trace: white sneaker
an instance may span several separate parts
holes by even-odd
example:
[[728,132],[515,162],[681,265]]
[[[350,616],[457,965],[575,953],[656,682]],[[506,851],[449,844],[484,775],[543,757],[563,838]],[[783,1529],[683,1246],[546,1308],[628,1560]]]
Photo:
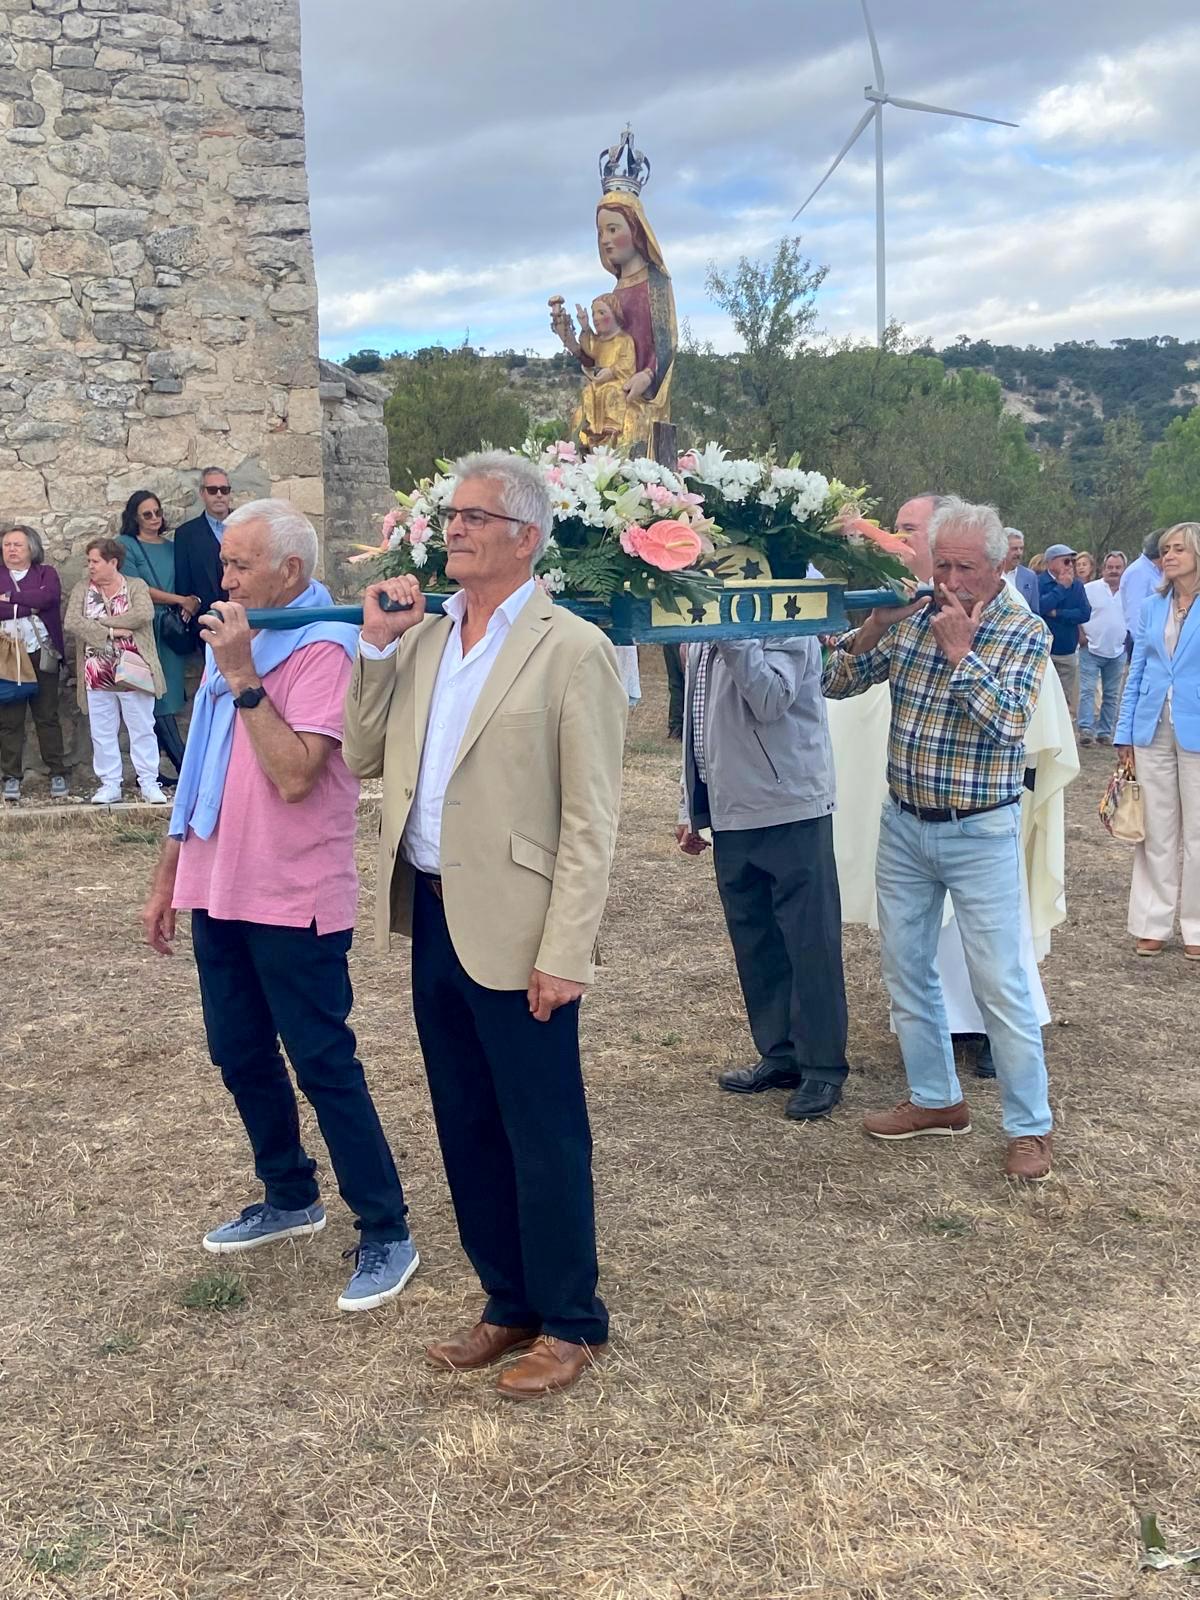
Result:
[[18,802],[20,798],[21,779],[13,777],[6,777],[3,782],[3,799],[7,802]]
[[158,784],[140,788],[141,798],[147,803],[154,805],[166,805],[171,804],[167,796]]
[[63,799],[68,797],[69,791],[66,776],[59,775],[51,777],[50,786],[50,798],[55,799]]
[[119,787],[110,785],[103,785],[91,796],[91,803],[95,805],[113,805],[121,803],[123,793]]

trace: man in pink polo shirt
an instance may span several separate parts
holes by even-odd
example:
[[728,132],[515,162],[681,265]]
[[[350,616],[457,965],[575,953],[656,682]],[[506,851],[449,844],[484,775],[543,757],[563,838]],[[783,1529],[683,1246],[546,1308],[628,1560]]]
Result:
[[313,1106],[343,1196],[362,1230],[355,1271],[338,1304],[342,1310],[373,1309],[398,1295],[420,1261],[406,1226],[403,1190],[347,1022],[353,999],[347,964],[358,896],[354,852],[358,785],[341,759],[342,709],[357,650],[357,630],[344,624],[315,622],[294,630],[250,632],[246,609],[328,606],[329,592],[312,578],[318,551],[313,525],[284,501],[266,500],[246,504],[225,522],[221,555],[226,595],[201,621],[207,667],[196,701],[170,827],[143,917],[148,943],[161,954],[171,955],[177,910],[189,910],[209,1049],[245,1125],[266,1197],[205,1236],[204,1248],[220,1254],[316,1233],[326,1225],[312,1161],[301,1145],[296,1099],[279,1046],[282,1040],[302,1091]]

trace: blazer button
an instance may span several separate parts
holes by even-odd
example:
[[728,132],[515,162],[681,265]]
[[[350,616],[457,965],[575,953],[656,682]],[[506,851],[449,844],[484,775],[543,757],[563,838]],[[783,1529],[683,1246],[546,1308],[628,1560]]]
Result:
[[411,799],[413,793],[412,789],[406,787],[405,792],[405,796],[407,799]]

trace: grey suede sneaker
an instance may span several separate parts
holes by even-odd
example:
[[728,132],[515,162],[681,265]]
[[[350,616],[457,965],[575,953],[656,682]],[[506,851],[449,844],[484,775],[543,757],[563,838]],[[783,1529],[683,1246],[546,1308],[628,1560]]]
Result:
[[338,1309],[345,1311],[373,1310],[399,1295],[420,1264],[420,1257],[410,1237],[402,1241],[384,1241],[368,1240],[344,1255],[356,1257],[356,1267],[347,1287],[337,1302]]
[[309,1208],[283,1211],[264,1202],[245,1208],[238,1217],[209,1232],[203,1239],[204,1249],[215,1254],[245,1251],[276,1240],[310,1236],[319,1232],[327,1225],[324,1209],[320,1202]]

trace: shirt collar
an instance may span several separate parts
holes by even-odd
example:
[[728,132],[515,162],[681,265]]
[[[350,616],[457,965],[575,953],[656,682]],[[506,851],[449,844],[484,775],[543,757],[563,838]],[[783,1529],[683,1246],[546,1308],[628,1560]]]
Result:
[[216,519],[209,513],[205,510],[205,516],[213,532],[219,537],[223,530],[225,521]]
[[[536,591],[536,581],[531,577],[503,601],[490,618],[486,632],[490,633],[503,620],[504,625],[511,627],[521,611]],[[464,591],[460,589],[449,596],[444,604],[443,611],[457,625],[461,625],[466,608],[466,597]]]

